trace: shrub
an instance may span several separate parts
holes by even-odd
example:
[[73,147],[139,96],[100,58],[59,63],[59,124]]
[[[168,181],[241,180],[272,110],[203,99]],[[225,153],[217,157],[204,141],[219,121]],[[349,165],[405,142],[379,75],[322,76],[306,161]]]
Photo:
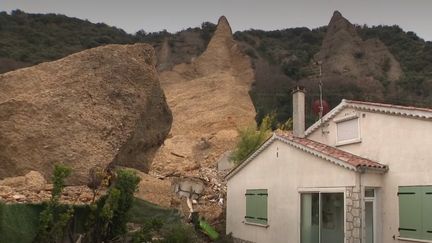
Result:
[[89,233],[87,237],[90,242],[105,242],[123,235],[127,232],[127,224],[129,217],[128,212],[132,207],[134,200],[134,193],[137,189],[140,179],[134,171],[123,169],[118,171],[117,172],[117,177],[113,185],[109,190],[107,194],[91,205],[91,209],[92,213],[89,217],[87,224],[89,228]]
[[258,130],[254,127],[247,127],[239,131],[240,138],[233,153],[230,155],[230,160],[236,164],[241,162],[246,159],[246,158],[260,147],[262,143],[268,139],[270,135],[273,121],[274,121],[274,117],[268,114],[263,120]]
[[94,202],[98,191],[102,186],[106,186],[108,185],[104,185],[104,180],[107,176],[107,173],[100,167],[94,167],[89,170],[89,180],[87,184],[87,185],[91,190],[92,188],[93,197],[92,202]]
[[255,52],[253,48],[249,47],[244,50],[244,51],[249,57],[253,58],[257,58],[257,54]]
[[233,153],[231,154],[230,159],[232,161],[236,164],[240,163],[244,160],[252,153],[264,142],[267,137],[267,132],[261,131],[262,130],[256,131],[255,127],[249,127],[242,129],[239,131],[240,135],[240,139],[236,146],[236,147]]
[[212,36],[216,29],[216,25],[210,22],[205,22],[201,24],[202,33],[201,31],[201,37],[204,41],[207,44],[210,40]]
[[153,238],[158,234],[160,234],[160,231],[163,225],[162,221],[158,219],[150,219],[152,220],[147,220],[141,227],[139,231],[134,234],[132,242],[136,243],[147,242],[152,242]]
[[120,193],[118,200],[118,208],[114,212],[112,223],[112,232],[113,236],[121,235],[127,232],[126,224],[128,219],[128,212],[131,208],[133,204],[134,198],[134,194],[138,187],[140,181],[140,177],[136,175],[135,171],[127,170],[119,170],[117,174],[117,180],[112,190],[118,190]]
[[283,131],[293,130],[293,120],[292,118],[288,118],[284,123],[279,123],[278,125],[278,129],[285,130]]
[[40,226],[38,234],[35,241],[38,242],[61,242],[64,236],[65,231],[73,215],[74,211],[72,207],[70,206],[61,205],[59,202],[60,197],[64,188],[64,181],[71,173],[71,169],[63,165],[55,165],[52,178],[53,184],[52,196],[46,207],[40,214]]

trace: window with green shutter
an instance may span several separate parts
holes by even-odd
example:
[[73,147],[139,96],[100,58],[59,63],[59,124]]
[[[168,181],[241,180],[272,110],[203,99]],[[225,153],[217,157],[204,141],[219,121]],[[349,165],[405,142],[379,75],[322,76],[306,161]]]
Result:
[[420,186],[416,187],[412,186],[406,187],[399,187],[398,197],[399,195],[399,228],[400,236],[406,238],[432,240],[432,186]]
[[267,202],[268,196],[267,189],[251,189],[247,190],[245,195],[246,199],[246,210],[245,221],[251,223],[261,224],[266,225],[268,221],[267,214]]

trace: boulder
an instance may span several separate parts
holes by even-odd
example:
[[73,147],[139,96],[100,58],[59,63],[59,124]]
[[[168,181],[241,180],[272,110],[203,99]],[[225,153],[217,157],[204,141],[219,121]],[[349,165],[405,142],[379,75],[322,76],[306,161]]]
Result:
[[9,196],[9,195],[13,193],[13,189],[12,188],[8,186],[4,186],[0,185],[0,198],[3,197]]
[[41,173],[40,173],[36,171],[30,171],[30,172],[25,175],[26,176],[9,177],[2,180],[0,180],[0,186],[4,186],[13,188],[16,190],[30,190],[39,191],[45,188],[47,182]]
[[104,168],[109,165],[119,165],[137,168],[143,171],[148,171],[150,161],[170,130],[172,119],[171,112],[166,103],[164,93],[160,86],[155,66],[154,48],[146,44],[136,44],[134,45],[108,45],[80,52],[56,61],[44,63],[28,68],[21,69],[0,75],[0,178],[23,175],[32,170],[40,171],[46,178],[50,178],[54,164],[62,163],[72,168],[73,173],[68,183],[75,184],[87,183],[89,169],[96,166]]
[[41,173],[40,173],[36,171],[31,171],[25,175],[25,185],[27,189],[36,191],[44,189],[47,182]]

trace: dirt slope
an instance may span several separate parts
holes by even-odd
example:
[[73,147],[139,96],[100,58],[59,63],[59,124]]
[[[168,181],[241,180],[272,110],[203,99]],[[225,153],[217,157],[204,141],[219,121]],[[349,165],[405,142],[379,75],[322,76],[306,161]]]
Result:
[[152,169],[155,173],[168,174],[175,172],[184,175],[197,175],[200,167],[214,166],[217,159],[225,152],[233,148],[238,134],[236,129],[254,123],[255,110],[248,93],[254,76],[249,58],[241,53],[236,43],[233,39],[231,29],[225,17],[220,17],[216,30],[205,52],[190,64],[181,64],[176,66],[170,71],[162,72],[160,76],[161,84],[167,97],[168,104],[173,113],[173,126],[169,137],[158,152],[152,165]]
[[182,181],[184,177],[202,181],[205,185],[204,191],[194,208],[222,232],[224,228],[221,223],[224,219],[224,205],[219,203],[220,198],[224,197],[226,190],[223,181],[223,173],[217,171],[216,167],[217,161],[226,152],[233,149],[238,137],[238,128],[254,124],[255,111],[248,92],[255,76],[249,58],[242,53],[233,39],[231,29],[225,17],[220,17],[216,30],[205,51],[199,56],[193,59],[191,63],[185,63],[174,66],[171,71],[163,71],[160,75],[161,84],[167,98],[168,104],[173,114],[173,124],[170,134],[156,155],[150,171],[150,175],[143,176],[137,196],[163,206],[168,206],[178,208],[188,217],[189,212],[184,199],[178,198],[172,191],[172,183]]
[[87,183],[88,170],[92,167],[99,165],[104,167],[111,163],[137,168],[146,171],[157,149],[168,133],[171,125],[172,117],[159,83],[154,61],[154,51],[151,46],[144,44],[134,45],[109,45],[88,50],[71,55],[58,61],[43,63],[34,67],[26,68],[0,75],[0,179],[9,176],[23,175],[31,170],[38,170],[48,179],[54,163],[64,163],[72,167],[74,173],[70,182],[74,184]]

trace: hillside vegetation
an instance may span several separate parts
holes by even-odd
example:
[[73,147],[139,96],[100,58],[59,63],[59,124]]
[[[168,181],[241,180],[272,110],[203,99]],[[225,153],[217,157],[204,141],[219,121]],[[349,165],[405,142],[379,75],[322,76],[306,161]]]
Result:
[[[21,67],[59,59],[76,52],[95,47],[107,44],[128,44],[140,42],[145,42],[160,46],[166,37],[170,38],[169,44],[176,49],[180,49],[181,43],[185,42],[186,35],[179,33],[175,35],[168,33],[165,29],[159,32],[147,33],[143,30],[139,31],[133,35],[127,33],[121,29],[107,25],[103,23],[92,23],[87,20],[82,20],[77,18],[73,18],[58,14],[32,14],[26,13],[20,10],[14,10],[9,14],[6,12],[0,12],[0,73],[12,70]],[[187,30],[189,34],[202,40],[196,51],[178,51],[182,55],[187,54],[192,55],[196,55],[205,50],[206,45],[210,39],[212,33],[215,29],[215,25],[211,23],[203,23],[202,28],[191,28]]]
[[[189,63],[204,51],[215,29],[215,25],[208,22],[202,24],[201,28],[190,28],[174,34],[163,31],[147,34],[143,29],[134,34],[129,34],[120,29],[101,23],[94,24],[88,21],[54,14],[28,14],[16,9],[9,14],[5,12],[0,12],[0,73],[21,67],[57,59],[81,50],[110,43],[123,43],[148,42],[154,46],[158,54],[158,70],[169,70],[179,63]],[[304,27],[270,31],[255,30],[237,31],[234,36],[245,53],[251,57],[255,72],[255,81],[250,93],[257,112],[257,122],[267,114],[275,112],[279,121],[284,121],[291,115],[291,106],[290,89],[297,84],[307,84],[309,104],[318,97],[318,78],[319,70],[314,58],[320,50],[327,30],[327,25],[313,30]],[[430,107],[432,103],[432,42],[423,40],[412,32],[407,32],[396,26],[365,26],[353,25],[358,35],[364,40],[376,38],[385,44],[395,58],[400,64],[403,74],[400,79],[393,83],[384,76],[373,77],[382,84],[383,90],[375,94],[365,87],[369,84],[360,82],[364,77],[333,76],[326,80],[327,70],[323,70],[324,84],[324,98],[333,106],[340,102],[340,98],[345,98]],[[363,52],[356,52],[355,57],[361,60]],[[309,122],[314,121],[314,117],[310,115]],[[381,68],[386,71],[385,62]]]
[[[308,91],[307,98],[307,121],[310,125],[317,117],[311,112],[311,105],[319,96],[318,84],[319,76],[319,66],[315,64],[319,59],[316,54],[324,49],[323,43],[327,30],[327,25],[316,29],[298,28],[271,31],[253,30],[238,32],[234,35],[242,45],[244,51],[253,59],[255,71],[255,82],[250,93],[257,111],[257,121],[261,121],[266,114],[276,112],[277,118],[281,123],[291,116],[291,90],[294,85],[305,85]],[[384,75],[371,75],[374,77],[345,75],[341,73],[336,73],[323,67],[322,73],[323,85],[323,96],[333,107],[339,103],[342,98],[407,105],[430,107],[432,103],[432,42],[425,41],[412,32],[406,32],[397,26],[373,26],[373,27],[353,25],[357,34],[365,41],[371,41],[375,38],[384,43],[401,67],[403,74],[399,79],[394,82]],[[353,52],[354,59],[358,60],[365,59],[364,49]],[[385,61],[376,68],[386,72],[390,70],[390,63]],[[375,90],[371,84],[370,78],[375,79],[375,83],[382,87]],[[332,43],[337,45],[342,43]]]
[[398,82],[401,87],[410,91],[419,96],[429,97],[431,95],[432,67],[432,41],[425,41],[419,37],[413,32],[404,32],[399,26],[395,25],[393,26],[372,26],[374,27],[360,26],[357,27],[358,32],[363,39],[378,38],[386,45],[397,58],[401,65],[405,74]]
[[134,36],[128,34],[123,30],[100,23],[94,24],[88,21],[55,14],[28,14],[16,9],[10,15],[5,12],[0,12],[0,57],[17,61],[34,64],[50,60],[58,59],[75,52],[105,44],[117,43],[122,44],[131,43],[135,42]]

